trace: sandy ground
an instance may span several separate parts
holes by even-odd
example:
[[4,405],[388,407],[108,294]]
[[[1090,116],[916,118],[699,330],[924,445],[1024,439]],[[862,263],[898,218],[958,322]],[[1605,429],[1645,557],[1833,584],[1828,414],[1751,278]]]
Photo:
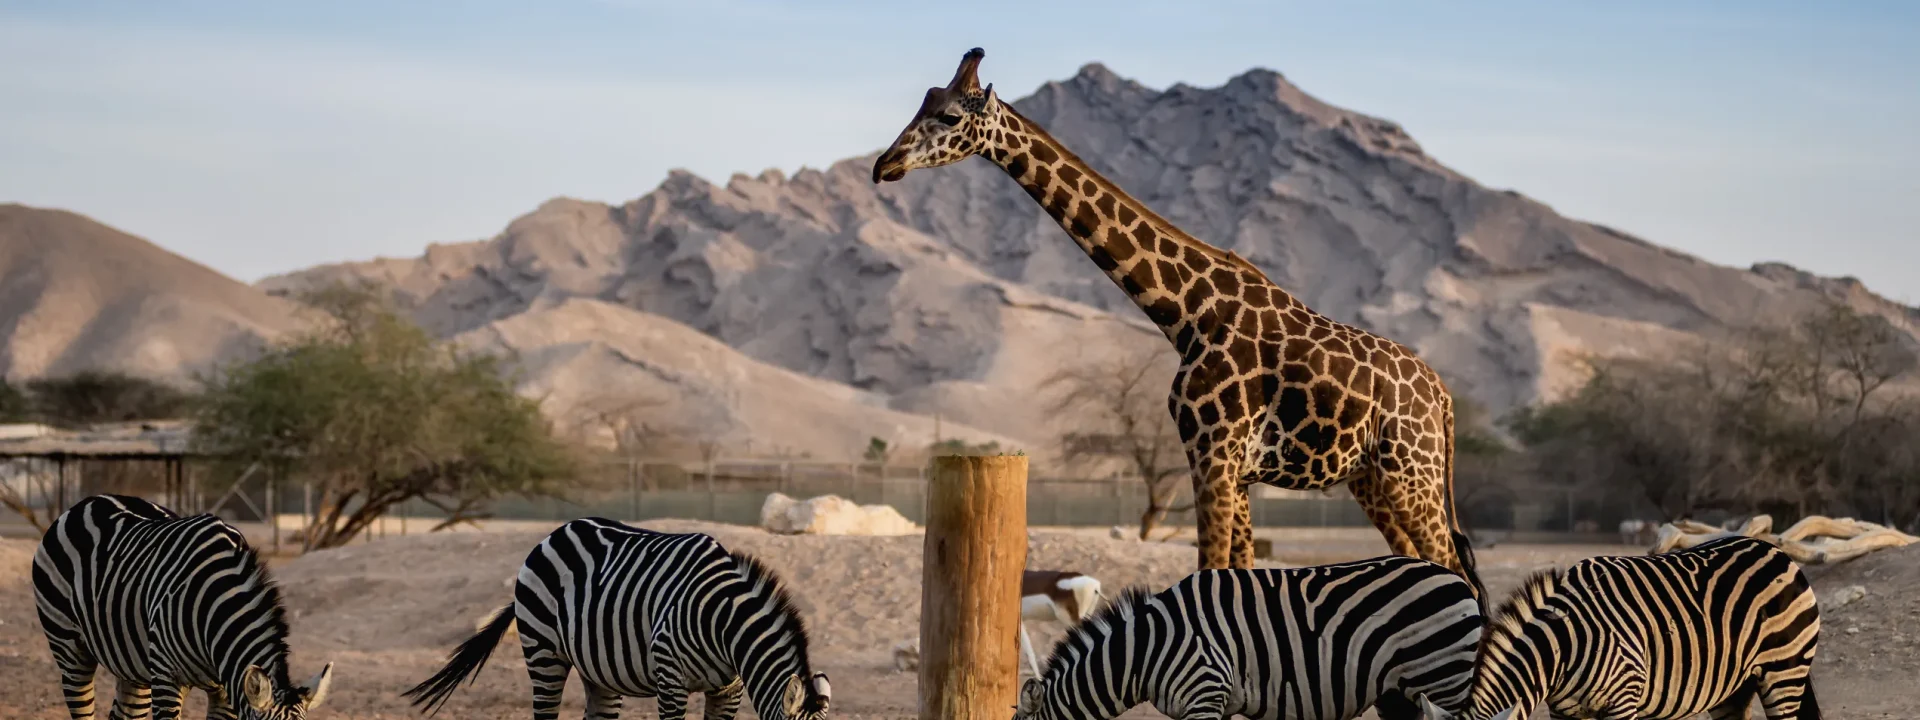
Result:
[[[486,531],[392,537],[275,563],[292,616],[295,675],[308,676],[327,660],[337,663],[334,693],[318,717],[386,719],[418,717],[397,694],[437,669],[448,649],[471,633],[477,620],[509,599],[508,578],[551,523],[503,523]],[[836,718],[902,718],[916,715],[916,676],[892,670],[891,648],[917,635],[922,537],[881,538],[773,536],[755,529],[684,521],[646,522],[653,529],[709,532],[729,546],[757,554],[785,576],[816,639],[815,664],[834,679]],[[1913,546],[1810,572],[1822,596],[1825,630],[1815,679],[1830,719],[1920,717],[1920,547]],[[32,541],[0,539],[0,718],[63,718],[54,671],[34,614],[29,575]],[[1189,572],[1194,561],[1192,546],[1108,540],[1096,530],[1037,530],[1032,533],[1029,567],[1082,570],[1101,579],[1110,592],[1130,583],[1162,588]],[[475,683],[458,692],[439,717],[487,720],[527,717],[528,686],[516,647],[505,643]],[[1282,565],[1311,564],[1373,556],[1386,552],[1378,535],[1367,529],[1269,530]],[[1479,554],[1483,575],[1496,595],[1510,590],[1532,569],[1592,555],[1634,552],[1622,546],[1514,544],[1483,549]],[[1033,624],[1034,640],[1043,653],[1060,634],[1056,627]],[[1826,600],[1834,592],[1858,584],[1867,594],[1845,605]],[[627,717],[655,718],[652,700],[628,700]],[[578,718],[582,702],[575,682],[562,715]],[[1144,706],[1127,714],[1131,718],[1158,717]],[[189,707],[197,718],[204,701],[196,695]],[[102,697],[110,696],[110,679],[102,678]]]

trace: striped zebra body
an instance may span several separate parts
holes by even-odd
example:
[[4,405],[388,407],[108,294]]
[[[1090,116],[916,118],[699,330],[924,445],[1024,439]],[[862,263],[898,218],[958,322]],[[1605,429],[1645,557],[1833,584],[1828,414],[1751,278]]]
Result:
[[1425,695],[1443,703],[1465,703],[1482,622],[1478,603],[1469,583],[1441,565],[1402,555],[1296,569],[1201,570],[1158,594],[1130,588],[1059,642],[1039,678],[1024,685],[1015,720],[1059,720],[1114,717],[1142,702],[1175,719],[1212,720],[1240,714],[1252,720],[1347,720],[1377,704],[1382,718],[1411,718],[1417,711],[1411,699]]
[[598,517],[568,522],[548,536],[528,556],[518,573],[513,603],[499,611],[486,627],[459,647],[442,670],[406,693],[417,704],[436,711],[461,681],[479,669],[508,628],[516,623],[533,687],[533,716],[538,720],[555,719],[566,679],[577,670],[587,690],[590,717],[618,718],[623,697],[656,697],[663,720],[681,720],[691,691],[706,694],[708,720],[728,720],[737,710],[744,694],[764,720],[817,719],[825,715],[831,690],[824,675],[810,670],[805,626],[776,576],[752,557],[730,552],[707,534],[662,534]]
[[39,619],[60,673],[68,711],[73,718],[93,717],[93,679],[102,665],[116,678],[119,689],[111,717],[140,717],[148,711],[161,720],[176,717],[186,689],[204,689],[210,697],[210,716],[297,720],[322,701],[331,678],[331,663],[303,687],[288,680],[287,627],[277,590],[259,559],[239,532],[211,514],[182,518],[160,506],[134,496],[98,495],[81,501],[57,518],[44,535],[33,561],[33,582]]
[[[1467,718],[1524,718],[1543,703],[1556,718],[1600,718],[1679,719],[1707,711],[1714,718],[1744,718],[1757,697],[1771,720],[1820,718],[1810,679],[1820,624],[1814,593],[1792,558],[1766,542],[1736,535],[1665,555],[1592,557],[1562,571],[1537,572],[1492,616],[1477,664]],[[1454,717],[1446,710],[1428,707],[1424,715],[1437,719]]]

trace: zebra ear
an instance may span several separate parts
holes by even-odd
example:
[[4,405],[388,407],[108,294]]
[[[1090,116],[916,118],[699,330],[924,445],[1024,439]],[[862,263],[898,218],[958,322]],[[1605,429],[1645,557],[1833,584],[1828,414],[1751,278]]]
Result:
[[1452,720],[1452,714],[1432,703],[1425,693],[1421,693],[1418,698],[1420,712],[1419,719],[1424,720]]
[[249,665],[243,672],[241,686],[243,698],[249,706],[256,710],[265,711],[273,707],[274,703],[272,683],[268,674],[258,666]]
[[796,674],[790,676],[782,695],[781,707],[785,718],[795,718],[801,715],[807,695],[804,682],[800,675]]
[[1492,716],[1489,720],[1511,720],[1515,714],[1516,708],[1514,707],[1510,707]]
[[812,679],[814,693],[819,699],[820,709],[824,711],[830,702],[831,694],[831,687],[827,675],[823,672],[815,672]]
[[305,695],[304,706],[310,710],[316,708],[325,700],[330,686],[333,663],[327,663],[320,672],[309,681],[303,690]]

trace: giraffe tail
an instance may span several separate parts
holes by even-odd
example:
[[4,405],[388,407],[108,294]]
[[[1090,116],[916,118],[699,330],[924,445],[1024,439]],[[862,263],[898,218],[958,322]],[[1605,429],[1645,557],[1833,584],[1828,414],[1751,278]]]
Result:
[[1450,535],[1454,551],[1461,566],[1462,574],[1470,585],[1483,613],[1487,610],[1488,601],[1485,587],[1478,574],[1470,538],[1465,531],[1455,500],[1455,417],[1451,401],[1446,410],[1445,483],[1444,488]]

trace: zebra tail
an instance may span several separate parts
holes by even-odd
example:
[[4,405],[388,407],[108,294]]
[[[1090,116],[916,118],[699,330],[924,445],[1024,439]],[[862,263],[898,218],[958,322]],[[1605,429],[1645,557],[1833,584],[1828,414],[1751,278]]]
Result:
[[425,709],[429,715],[434,714],[463,681],[468,681],[487,661],[497,645],[515,621],[515,605],[509,604],[497,611],[483,628],[456,648],[444,667],[431,677],[403,693],[401,697],[412,697],[411,704]]

